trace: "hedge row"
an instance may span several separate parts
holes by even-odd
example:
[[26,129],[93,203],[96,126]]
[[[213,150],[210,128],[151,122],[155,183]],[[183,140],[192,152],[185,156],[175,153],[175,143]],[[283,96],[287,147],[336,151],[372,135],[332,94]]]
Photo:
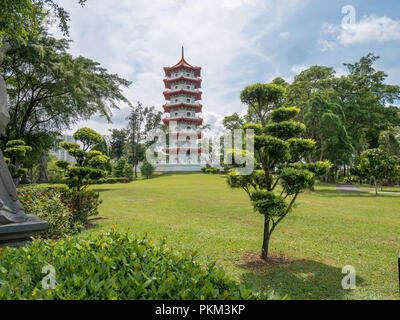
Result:
[[218,168],[208,167],[204,167],[202,168],[201,169],[201,170],[203,173],[216,174],[220,173],[220,169]]
[[[245,284],[239,284],[227,278],[223,270],[215,268],[215,262],[206,266],[201,266],[195,253],[174,251],[163,243],[159,246],[154,245],[146,236],[136,237],[127,233],[119,233],[112,230],[105,234],[95,234],[66,238],[55,242],[37,239],[29,246],[16,249],[6,248],[0,250],[0,299],[219,299],[245,299],[268,298],[267,294],[258,297]],[[51,279],[47,273],[51,273],[52,268],[55,272],[55,286],[51,288]]]
[[[68,207],[68,210],[71,214],[71,223],[83,225],[87,224],[89,217],[95,216],[99,214],[98,208],[102,201],[100,198],[99,193],[89,189],[85,189],[80,191],[74,191],[69,189],[68,186],[61,184],[56,185],[42,184],[35,185],[28,185],[20,186],[16,189],[27,213],[34,214],[42,217],[36,206],[28,206],[33,202],[41,203],[51,198],[58,197],[63,204]],[[48,211],[43,213],[48,216],[46,222],[56,210],[46,210]],[[29,199],[26,199],[28,195]]]

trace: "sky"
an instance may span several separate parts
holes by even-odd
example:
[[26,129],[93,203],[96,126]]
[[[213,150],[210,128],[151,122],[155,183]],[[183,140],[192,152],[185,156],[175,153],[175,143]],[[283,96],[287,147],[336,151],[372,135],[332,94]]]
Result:
[[[376,63],[376,68],[388,74],[388,83],[400,85],[400,0],[330,0],[145,0],[89,0],[83,9],[76,0],[57,0],[71,15],[70,34],[72,41],[70,52],[75,56],[81,55],[101,63],[111,73],[115,73],[133,82],[131,86],[124,90],[124,94],[134,104],[139,100],[146,106],[154,106],[161,111],[164,103],[163,67],[175,65],[181,58],[181,47],[185,46],[185,59],[194,66],[202,66],[203,114],[205,124],[210,124],[215,132],[221,131],[223,118],[234,113],[244,114],[247,107],[240,102],[240,92],[245,86],[256,83],[267,83],[279,76],[291,82],[296,74],[313,65],[333,66],[339,76],[347,74],[343,63],[354,63],[370,52],[381,57]],[[83,121],[65,133],[71,133],[81,127],[89,127],[103,134],[109,134],[109,129],[126,127],[129,107],[122,102],[117,110],[113,110],[112,124],[103,118],[95,116],[88,121]],[[55,26],[52,33],[58,36]]]

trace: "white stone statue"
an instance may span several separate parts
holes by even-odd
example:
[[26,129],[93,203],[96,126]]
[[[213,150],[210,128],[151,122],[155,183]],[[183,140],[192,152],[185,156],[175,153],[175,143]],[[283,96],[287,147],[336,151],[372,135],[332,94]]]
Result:
[[[28,218],[25,213],[22,205],[18,198],[17,192],[11,175],[2,153],[0,149],[0,225],[12,224],[26,221]],[[6,83],[0,74],[0,134],[3,134],[9,121],[9,116],[7,102],[7,98]],[[11,47],[7,44],[4,44],[0,49],[0,65],[3,60],[3,54]]]

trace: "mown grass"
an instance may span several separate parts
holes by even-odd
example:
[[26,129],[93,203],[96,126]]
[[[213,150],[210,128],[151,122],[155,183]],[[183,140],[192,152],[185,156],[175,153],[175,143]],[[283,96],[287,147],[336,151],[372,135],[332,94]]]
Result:
[[[93,186],[99,191],[104,202],[101,206],[101,213],[95,227],[87,232],[96,232],[114,225],[118,229],[127,229],[139,234],[146,232],[155,240],[165,236],[171,247],[197,250],[204,262],[209,258],[223,266],[230,276],[240,281],[248,281],[255,290],[272,289],[283,295],[288,294],[294,299],[398,299],[397,257],[400,246],[400,195],[380,195],[337,192],[334,186],[322,185],[316,187],[316,192],[308,192],[300,196],[295,211],[282,222],[273,234],[270,251],[275,254],[283,255],[292,262],[284,265],[268,266],[242,259],[244,255],[260,253],[263,228],[263,217],[253,211],[247,196],[243,191],[229,189],[224,176],[195,173],[165,173],[148,180],[138,180],[128,184]],[[345,264],[355,266],[357,275],[356,290],[342,290],[342,268]]]

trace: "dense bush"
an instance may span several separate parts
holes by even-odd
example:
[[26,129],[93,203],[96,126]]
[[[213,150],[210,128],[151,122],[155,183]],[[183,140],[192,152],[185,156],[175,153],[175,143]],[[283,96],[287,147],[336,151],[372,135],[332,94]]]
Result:
[[155,167],[150,163],[145,158],[140,168],[142,176],[146,177],[148,180],[151,177],[155,169]]
[[61,184],[32,184],[30,185],[21,185],[17,187],[17,189],[18,193],[23,194],[21,195],[28,194],[37,197],[42,194],[43,195],[49,195],[47,196],[57,193],[62,194],[67,193],[69,189],[67,185]]
[[19,197],[24,207],[26,213],[35,215],[43,219],[48,222],[48,229],[40,235],[44,237],[53,238],[77,234],[83,229],[82,225],[74,219],[73,212],[70,204],[65,204],[61,199],[61,194],[54,192],[47,194],[37,194],[35,192],[29,193],[19,194]]
[[[111,231],[106,234],[95,234],[77,237],[62,239],[56,242],[36,240],[28,247],[14,249],[6,248],[0,251],[0,299],[255,299],[256,297],[247,287],[228,279],[222,269],[216,269],[215,264],[210,264],[204,267],[200,265],[195,253],[174,251],[163,244],[156,246],[145,236],[138,238],[128,234]],[[55,268],[56,285],[54,289],[43,289],[42,281],[46,274],[42,273],[43,268],[49,264]]]
[[89,189],[82,189],[81,191],[77,191],[69,189],[68,186],[60,184],[56,185],[38,184],[40,185],[28,185],[17,188],[22,200],[24,195],[28,194],[33,197],[38,198],[42,195],[49,197],[55,194],[59,195],[62,202],[72,211],[71,218],[72,223],[76,223],[84,225],[87,224],[89,217],[98,215],[98,208],[101,203],[99,193]]
[[95,216],[99,214],[98,208],[102,202],[99,193],[89,189],[84,189],[79,191],[71,190],[67,192],[62,194],[62,200],[63,202],[71,205],[73,221],[84,225],[88,223],[89,217]]
[[123,183],[127,183],[131,182],[131,179],[124,177],[110,177],[102,179],[101,179],[96,183],[99,184],[108,184]]
[[200,169],[202,170],[201,171],[204,173],[212,174],[216,174],[220,173],[220,169],[211,167],[204,167]]

